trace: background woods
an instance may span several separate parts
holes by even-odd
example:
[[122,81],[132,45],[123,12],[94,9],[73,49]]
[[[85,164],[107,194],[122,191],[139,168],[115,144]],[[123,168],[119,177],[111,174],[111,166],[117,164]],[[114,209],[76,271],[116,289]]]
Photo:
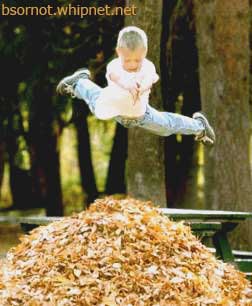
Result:
[[[174,0],[146,1],[135,0],[92,1],[93,6],[108,4],[112,6],[121,6],[134,4],[137,8],[137,16],[86,16],[83,20],[76,16],[53,17],[49,16],[30,16],[22,17],[6,16],[0,21],[1,83],[0,106],[0,203],[3,215],[14,209],[43,208],[47,215],[60,215],[83,209],[96,198],[105,194],[129,194],[137,198],[148,199],[163,207],[195,208],[252,211],[251,174],[251,113],[251,31],[250,2],[245,0],[233,1]],[[123,26],[132,24],[142,27],[147,33],[149,38],[149,58],[155,63],[161,79],[153,90],[150,103],[158,109],[190,115],[202,108],[213,124],[217,134],[216,147],[204,148],[193,140],[191,136],[174,135],[166,138],[155,136],[136,128],[128,130],[110,121],[100,121],[91,116],[84,102],[56,96],[55,89],[57,82],[64,76],[83,66],[89,67],[96,82],[101,86],[105,85],[104,75],[106,64],[113,56],[118,32]],[[252,236],[248,234],[252,225],[246,224],[237,231],[233,238],[235,244],[241,248],[252,249]],[[23,1],[22,5],[44,6],[52,1]],[[68,0],[57,0],[54,5],[68,5]],[[5,1],[10,5],[18,5],[19,1]],[[72,1],[72,5],[80,3]]]

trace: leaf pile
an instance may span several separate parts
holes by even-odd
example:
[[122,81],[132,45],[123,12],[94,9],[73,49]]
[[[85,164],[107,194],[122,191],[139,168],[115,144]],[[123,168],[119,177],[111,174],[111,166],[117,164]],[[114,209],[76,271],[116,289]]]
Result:
[[177,223],[171,221],[149,202],[144,202],[132,199],[117,200],[109,198],[96,200],[87,211],[68,217],[45,226],[41,226],[33,230],[27,235],[20,236],[21,243],[8,252],[5,261],[1,263],[0,288],[0,305],[51,306],[89,305],[112,306],[120,305],[125,306],[220,305],[252,305],[252,297],[250,284],[245,278],[244,274],[238,271],[232,266],[217,260],[208,250],[191,232],[190,228],[181,222]]

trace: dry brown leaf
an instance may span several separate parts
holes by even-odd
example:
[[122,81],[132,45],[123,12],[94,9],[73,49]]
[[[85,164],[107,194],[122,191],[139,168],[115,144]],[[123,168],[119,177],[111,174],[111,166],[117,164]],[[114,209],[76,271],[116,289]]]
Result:
[[232,266],[224,263],[216,259],[183,222],[176,223],[171,221],[165,216],[152,203],[129,199],[118,200],[109,197],[95,201],[88,210],[45,226],[38,227],[20,238],[20,244],[10,250],[7,255],[5,260],[1,262],[0,277],[0,305],[7,306],[21,305],[30,306],[71,306],[75,305],[84,306],[157,306],[218,305],[239,306],[252,305],[252,291],[251,286],[244,274],[238,271]]

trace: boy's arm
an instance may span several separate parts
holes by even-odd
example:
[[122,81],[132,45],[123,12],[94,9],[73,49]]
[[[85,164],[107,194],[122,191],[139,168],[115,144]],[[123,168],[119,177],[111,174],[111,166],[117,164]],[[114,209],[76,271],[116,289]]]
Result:
[[124,81],[123,83],[123,79],[119,76],[120,75],[113,72],[109,72],[111,73],[108,73],[108,77],[109,81],[111,81],[116,84],[123,88],[123,89],[127,89],[127,87],[125,83]]
[[109,85],[114,83],[118,85],[123,88],[124,88],[124,85],[122,81],[121,80],[120,72],[118,72],[118,64],[116,60],[116,58],[109,63],[108,64],[106,68],[106,77],[108,84]]
[[130,92],[134,101],[133,105],[134,105],[138,98],[139,93],[139,89],[138,85],[135,81],[131,80],[126,80],[122,78],[120,78],[117,74],[111,73],[109,75],[110,80],[121,87],[122,88]]
[[107,76],[110,82],[112,82],[116,84],[122,88],[126,90],[136,89],[137,87],[137,85],[135,81],[133,80],[128,80],[122,77],[118,74],[113,72],[111,72],[107,74]]
[[153,79],[148,77],[144,77],[144,78],[139,84],[139,91],[142,93],[148,90],[150,90],[155,82],[153,82]]
[[159,80],[159,77],[156,71],[155,67],[153,63],[149,61],[148,65],[144,74],[144,78],[141,81],[139,85],[140,85],[140,92],[142,93],[150,89],[153,85],[155,83]]
[[120,76],[114,73],[110,73],[108,76],[112,82],[116,84],[122,88],[128,91],[129,91],[132,96],[134,103],[133,101],[133,105],[135,104],[138,98],[139,94],[139,89],[137,83],[134,81],[129,81],[131,80],[126,81],[124,80],[122,81],[123,77],[121,80]]
[[114,83],[121,87],[122,88],[127,90],[131,90],[132,88],[136,88],[137,86],[135,81],[125,76],[118,66],[118,64],[116,60],[112,60],[107,66],[106,73],[106,77],[108,84]]
[[139,88],[138,85],[135,80],[131,79],[125,76],[121,70],[121,74],[117,64],[115,60],[114,60],[107,65],[106,77],[109,85],[112,84],[116,84],[125,90],[129,91],[131,94],[134,102],[133,105],[137,101],[139,92]]

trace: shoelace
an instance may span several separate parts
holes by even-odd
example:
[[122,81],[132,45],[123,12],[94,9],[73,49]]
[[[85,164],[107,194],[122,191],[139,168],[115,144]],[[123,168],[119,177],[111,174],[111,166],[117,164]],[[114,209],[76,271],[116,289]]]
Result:
[[208,143],[212,144],[215,142],[213,140],[208,137],[209,136],[203,135],[204,136],[197,135],[195,138],[196,141],[202,141],[204,143]]
[[[205,131],[204,130],[203,135],[199,134],[201,135],[196,135],[195,138],[196,141],[200,141],[204,143],[205,144],[212,144],[215,142],[212,139],[207,136]],[[206,129],[205,122],[200,118],[198,118],[203,124]]]

